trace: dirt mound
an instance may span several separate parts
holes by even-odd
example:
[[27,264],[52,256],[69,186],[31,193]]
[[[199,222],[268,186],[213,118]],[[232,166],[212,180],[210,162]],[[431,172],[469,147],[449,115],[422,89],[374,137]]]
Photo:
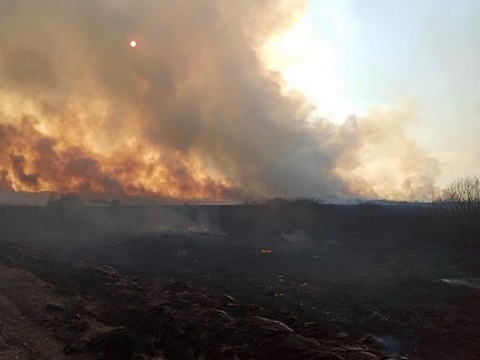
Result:
[[38,250],[9,243],[0,243],[0,322],[17,333],[0,331],[0,357],[7,359],[18,355],[22,358],[41,359],[275,359],[387,359],[380,351],[374,348],[372,338],[352,339],[348,335],[328,333],[317,323],[303,323],[287,313],[272,313],[256,305],[242,303],[227,295],[211,292],[206,289],[170,279],[147,279],[124,276],[111,267],[86,264],[76,265],[55,260]]

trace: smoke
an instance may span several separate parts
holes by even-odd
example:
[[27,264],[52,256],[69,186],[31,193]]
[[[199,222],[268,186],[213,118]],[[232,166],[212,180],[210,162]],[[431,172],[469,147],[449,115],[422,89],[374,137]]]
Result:
[[[306,121],[312,109],[307,100],[299,94],[285,93],[282,76],[267,69],[259,51],[268,39],[291,26],[305,9],[306,1],[248,0],[237,2],[215,0],[141,1],[18,1],[0,0],[0,179],[0,189],[11,191],[75,193],[108,197],[128,196],[191,200],[239,200],[248,197],[296,196],[343,197],[350,196],[393,197],[405,199],[425,198],[433,188],[437,165],[407,135],[396,114],[384,112],[349,121],[340,127],[322,119]],[[128,46],[131,39],[138,41],[135,49]]]
[[340,128],[337,137],[340,141],[340,148],[335,171],[346,181],[347,193],[356,194],[360,197],[370,199],[380,196],[388,199],[425,200],[432,201],[435,190],[435,178],[440,173],[438,161],[426,153],[407,133],[408,124],[417,120],[415,104],[404,103],[400,108],[380,109],[373,109],[369,115],[363,118],[350,117]]

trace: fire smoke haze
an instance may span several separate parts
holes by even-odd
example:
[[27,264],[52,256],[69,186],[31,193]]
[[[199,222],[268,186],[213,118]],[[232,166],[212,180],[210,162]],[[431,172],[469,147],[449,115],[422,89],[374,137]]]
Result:
[[416,105],[409,102],[396,107],[372,110],[365,116],[352,116],[340,126],[325,119],[312,119],[313,106],[300,92],[286,91],[282,74],[270,68],[262,55],[262,47],[273,37],[291,27],[304,13],[307,3],[303,1],[254,0],[232,1],[217,0],[135,1],[26,0],[16,1],[0,0],[0,189],[4,191],[73,193],[110,198],[130,197],[208,201],[233,201],[248,198],[310,196],[329,198],[356,198],[430,199],[439,170],[437,161],[424,152],[407,133],[406,125],[416,120]]

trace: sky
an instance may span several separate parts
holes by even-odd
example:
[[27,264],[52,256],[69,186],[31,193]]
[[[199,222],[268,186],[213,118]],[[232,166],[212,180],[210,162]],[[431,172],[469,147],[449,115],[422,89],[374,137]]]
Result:
[[87,198],[126,199],[165,201],[234,202],[275,197],[315,196],[335,202],[356,199],[431,200],[441,188],[458,177],[475,174],[480,161],[479,131],[476,118],[480,104],[477,86],[480,75],[478,66],[480,5],[466,1],[374,1],[278,0],[227,2],[220,0],[137,1],[127,0],[84,1],[38,0],[0,1],[0,202],[11,202],[19,195],[37,199],[42,194],[78,194]]
[[[357,1],[353,0],[311,0],[304,17],[295,31],[299,34],[296,44],[303,43],[299,53],[303,54],[300,60],[290,56],[291,62],[285,76],[290,77],[290,86],[303,89],[317,105],[319,114],[341,123],[350,114],[366,114],[373,108],[394,106],[404,103],[416,103],[416,117],[409,126],[408,131],[426,151],[438,159],[441,169],[436,181],[437,185],[442,187],[459,177],[478,174],[480,166],[480,64],[480,5],[479,1],[419,0],[386,1],[376,0]],[[288,57],[288,50],[293,47],[287,44],[281,50]]]

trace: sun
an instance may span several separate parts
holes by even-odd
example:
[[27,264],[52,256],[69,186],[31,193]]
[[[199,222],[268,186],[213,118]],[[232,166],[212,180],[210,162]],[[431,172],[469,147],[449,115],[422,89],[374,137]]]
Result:
[[131,40],[129,44],[131,46],[129,47],[135,48],[137,46],[137,42],[135,40]]

